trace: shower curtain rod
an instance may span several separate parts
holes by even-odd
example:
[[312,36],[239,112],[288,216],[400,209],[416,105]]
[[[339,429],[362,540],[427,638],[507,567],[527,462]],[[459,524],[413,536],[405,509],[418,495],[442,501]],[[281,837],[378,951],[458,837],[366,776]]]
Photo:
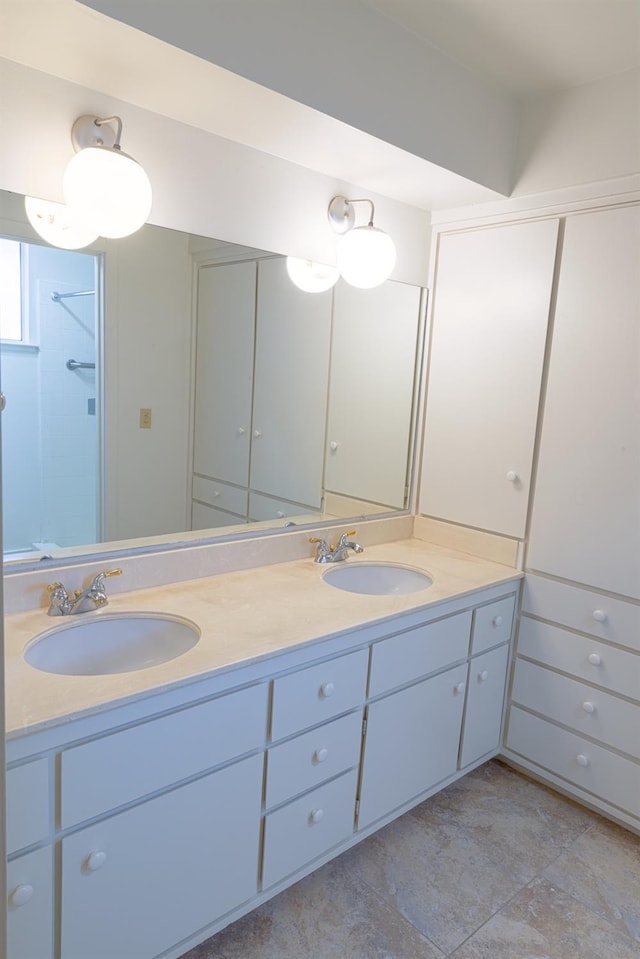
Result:
[[64,293],[54,292],[51,293],[51,299],[56,302],[60,301],[61,299],[78,297],[82,296],[95,295],[95,290],[85,290],[87,291],[68,292]]

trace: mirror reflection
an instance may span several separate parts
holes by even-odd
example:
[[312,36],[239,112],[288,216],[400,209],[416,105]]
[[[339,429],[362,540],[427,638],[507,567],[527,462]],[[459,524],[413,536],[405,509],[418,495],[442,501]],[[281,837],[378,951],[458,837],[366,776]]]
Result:
[[28,228],[21,197],[0,193],[1,266],[5,293],[1,313],[2,390],[7,400],[2,422],[4,561],[88,551],[97,544],[149,541],[148,537],[180,538],[185,531],[229,532],[256,523],[277,525],[386,513],[407,508],[417,384],[421,352],[423,307],[420,289],[390,281],[372,290],[355,289],[342,281],[325,293],[306,294],[291,283],[283,256],[148,225],[132,236],[74,253],[38,244]]

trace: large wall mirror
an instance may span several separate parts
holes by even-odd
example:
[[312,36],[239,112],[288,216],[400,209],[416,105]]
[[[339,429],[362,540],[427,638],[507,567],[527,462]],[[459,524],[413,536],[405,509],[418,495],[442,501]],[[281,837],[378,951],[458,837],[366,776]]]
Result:
[[159,544],[374,515],[407,509],[409,502],[417,400],[424,338],[425,291],[391,280],[374,290],[358,290],[341,281],[327,293],[305,294],[291,283],[283,256],[149,225],[130,237],[73,253],[41,244],[26,221],[22,197],[0,191],[0,261],[3,280],[1,368],[5,406],[2,423],[4,551],[5,569],[22,569],[45,555],[64,561],[108,550],[155,547]]

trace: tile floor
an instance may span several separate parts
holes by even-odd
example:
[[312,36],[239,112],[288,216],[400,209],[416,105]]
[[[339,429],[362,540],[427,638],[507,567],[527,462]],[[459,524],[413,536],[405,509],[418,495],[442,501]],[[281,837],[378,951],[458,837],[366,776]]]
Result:
[[473,772],[185,955],[186,959],[477,959],[640,959],[640,839],[494,760]]

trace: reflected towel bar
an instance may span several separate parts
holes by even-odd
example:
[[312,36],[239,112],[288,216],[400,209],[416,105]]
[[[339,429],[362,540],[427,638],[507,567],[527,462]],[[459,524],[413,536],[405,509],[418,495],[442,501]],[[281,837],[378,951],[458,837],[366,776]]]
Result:
[[56,302],[58,302],[63,299],[84,296],[95,295],[95,290],[87,290],[85,291],[69,292],[65,293],[53,292],[51,294],[51,299]]
[[95,362],[81,362],[73,359],[69,359],[66,363],[66,368],[72,371],[79,369],[95,369]]

